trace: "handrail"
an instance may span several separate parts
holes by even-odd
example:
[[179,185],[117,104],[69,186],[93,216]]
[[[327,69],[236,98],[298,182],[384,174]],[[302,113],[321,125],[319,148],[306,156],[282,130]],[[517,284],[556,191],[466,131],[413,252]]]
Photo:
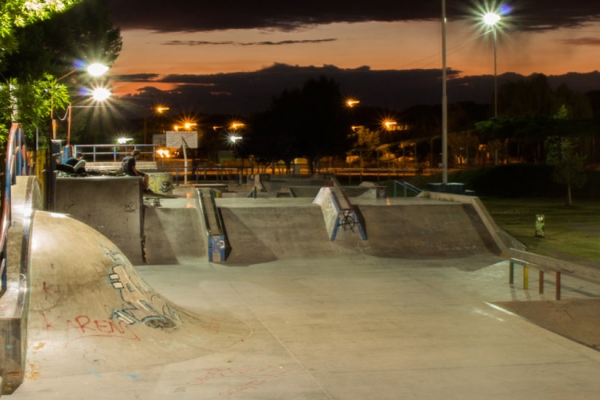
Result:
[[[120,159],[127,155],[131,150],[140,149],[142,155],[146,155],[148,154],[152,155],[152,161],[156,162],[156,153],[154,144],[125,145],[121,144],[117,145],[109,144],[83,144],[74,146],[74,154],[80,152],[86,155],[92,155],[92,162],[96,162],[96,156],[108,155],[112,156],[114,162],[120,161]],[[99,149],[111,149],[111,151],[96,151]],[[118,149],[125,148],[130,149],[125,151],[124,151]],[[150,151],[143,151],[149,147]]]
[[14,122],[11,127],[7,143],[7,147],[4,179],[5,177],[4,188],[4,196],[2,202],[2,214],[0,228],[0,258],[1,280],[1,288],[2,294],[7,288],[7,243],[8,231],[12,222],[11,205],[11,186],[16,183],[16,175],[28,174],[26,159],[26,146],[21,126]]
[[402,186],[404,190],[404,196],[402,197],[407,197],[407,190],[409,190],[413,192],[418,195],[422,192],[422,190],[411,184],[405,181],[400,182],[395,180],[393,182],[393,193],[394,197],[397,197],[397,186]]

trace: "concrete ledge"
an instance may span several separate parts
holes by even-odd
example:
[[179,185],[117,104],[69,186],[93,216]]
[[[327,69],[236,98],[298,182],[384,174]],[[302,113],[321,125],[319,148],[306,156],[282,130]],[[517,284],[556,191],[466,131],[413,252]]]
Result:
[[216,203],[212,194],[212,189],[199,189],[198,191],[199,205],[202,209],[204,224],[206,228],[208,255],[208,260],[211,262],[222,262],[226,261],[228,245],[224,227]]
[[133,264],[143,264],[144,261],[142,251],[143,219],[142,184],[141,179],[137,177],[122,176],[124,177],[95,177],[61,178],[56,180],[54,207],[55,212],[65,213],[97,230],[118,246],[118,247]]

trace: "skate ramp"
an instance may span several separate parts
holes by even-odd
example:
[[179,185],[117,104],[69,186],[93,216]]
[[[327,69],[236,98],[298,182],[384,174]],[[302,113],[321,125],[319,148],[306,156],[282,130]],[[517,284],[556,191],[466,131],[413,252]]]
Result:
[[54,211],[67,214],[80,221],[94,228],[115,243],[134,264],[143,264],[142,243],[142,194],[141,179],[137,177],[116,177],[64,178],[56,178]]
[[32,249],[30,258],[31,288],[30,314],[28,328],[30,350],[28,360],[30,373],[51,376],[58,373],[49,368],[51,358],[59,356],[66,361],[60,374],[100,373],[104,371],[117,371],[181,361],[198,357],[228,348],[249,335],[249,327],[242,322],[226,315],[196,315],[172,303],[157,293],[141,279],[129,261],[111,241],[87,225],[64,215],[37,211],[34,215],[31,236]]
[[500,250],[476,211],[471,205],[427,200],[396,201],[390,202],[384,199],[359,202],[354,207],[368,239],[363,241],[358,230],[340,230],[334,242],[330,240],[320,206],[303,204],[291,205],[291,199],[277,199],[263,205],[254,202],[252,206],[236,205],[231,201],[218,203],[231,249],[226,265],[248,265],[290,258],[310,258],[347,257],[351,258],[363,255],[387,258],[412,259],[432,259],[459,258],[492,253],[499,256]]
[[466,204],[449,203],[445,204],[433,203],[425,204],[395,205],[355,205],[356,210],[363,217],[368,243],[364,253],[372,256],[388,258],[423,259],[458,258],[491,253],[500,255],[500,250],[473,207]]
[[[293,259],[300,258],[307,259],[337,257],[351,257],[360,254],[356,249],[349,245],[342,247],[336,242],[329,241],[321,209],[318,205],[308,205],[272,207],[218,207],[223,219],[227,237],[231,250],[225,264],[230,265],[248,265],[269,262],[279,259]],[[357,232],[355,240],[347,240],[343,242],[357,244],[360,240],[360,236]]]
[[146,239],[145,244],[145,255],[147,264],[190,264],[207,255],[201,231],[203,226],[197,209],[188,208],[150,207],[145,210],[145,220],[144,227]]

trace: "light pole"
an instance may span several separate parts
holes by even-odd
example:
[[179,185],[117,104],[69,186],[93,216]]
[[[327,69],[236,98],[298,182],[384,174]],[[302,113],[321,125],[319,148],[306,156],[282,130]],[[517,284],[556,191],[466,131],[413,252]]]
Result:
[[[497,81],[497,34],[496,25],[501,21],[501,17],[498,13],[492,12],[486,12],[483,16],[483,21],[485,25],[490,27],[492,31],[493,35],[494,53],[494,119],[498,116],[498,103],[497,96],[498,98]],[[494,165],[498,165],[498,151],[497,140],[494,146]]]
[[494,117],[497,117],[497,54],[497,36],[496,25],[501,21],[501,16],[494,12],[488,12],[484,14],[483,19],[484,24],[490,27],[492,31],[493,35],[494,51]]
[[[170,110],[170,108],[165,106],[160,105],[151,108],[156,114],[161,115],[166,111]],[[147,116],[144,116],[144,138],[143,143],[146,144],[147,142]],[[161,128],[160,133],[163,133]]]
[[445,184],[448,182],[448,163],[447,140],[447,77],[446,54],[446,1],[442,0],[442,61],[443,65],[442,70],[443,75],[442,80],[443,85],[442,102],[442,166],[443,170],[442,177],[442,183]]
[[[97,102],[101,102],[105,101],[109,96],[110,98],[111,93],[108,89],[99,87],[100,88],[92,89],[91,93],[93,100]],[[67,144],[66,142],[67,147],[70,147],[71,128],[72,114],[72,107],[79,108],[92,108],[96,106],[73,106],[73,102],[68,104],[67,111],[68,120],[67,137]]]
[[[97,77],[101,76],[108,71],[109,67],[103,64],[99,63],[91,63],[86,69],[88,74],[93,77]],[[50,110],[52,126],[52,139],[56,139],[57,127],[57,122],[54,118],[53,109],[53,99],[51,96],[51,105]],[[80,69],[76,68],[70,71],[66,74],[57,79],[56,82],[59,82],[65,78],[69,76]]]

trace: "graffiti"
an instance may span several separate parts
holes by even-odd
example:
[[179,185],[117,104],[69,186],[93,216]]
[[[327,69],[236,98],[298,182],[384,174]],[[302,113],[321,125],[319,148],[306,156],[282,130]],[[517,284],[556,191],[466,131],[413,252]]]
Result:
[[71,341],[88,337],[110,337],[140,341],[140,338],[131,330],[129,326],[121,321],[117,321],[100,319],[94,319],[86,315],[80,315],[73,318],[66,319],[58,316],[50,320],[46,314],[42,313],[45,331],[56,330],[64,330],[67,334],[68,340],[65,346]]
[[128,274],[125,268],[126,263],[123,255],[118,251],[113,250],[101,245],[106,256],[113,260],[114,266],[109,270],[108,279],[113,288],[119,292],[121,300],[128,305],[120,309],[116,309],[112,311],[114,318],[127,324],[131,325],[142,322],[148,327],[157,328],[173,328],[179,323],[183,322],[177,312],[162,298],[143,289],[143,285],[135,276]]
[[160,186],[160,189],[159,189],[161,193],[169,193],[173,190],[173,186],[171,182],[169,181],[163,181]]

